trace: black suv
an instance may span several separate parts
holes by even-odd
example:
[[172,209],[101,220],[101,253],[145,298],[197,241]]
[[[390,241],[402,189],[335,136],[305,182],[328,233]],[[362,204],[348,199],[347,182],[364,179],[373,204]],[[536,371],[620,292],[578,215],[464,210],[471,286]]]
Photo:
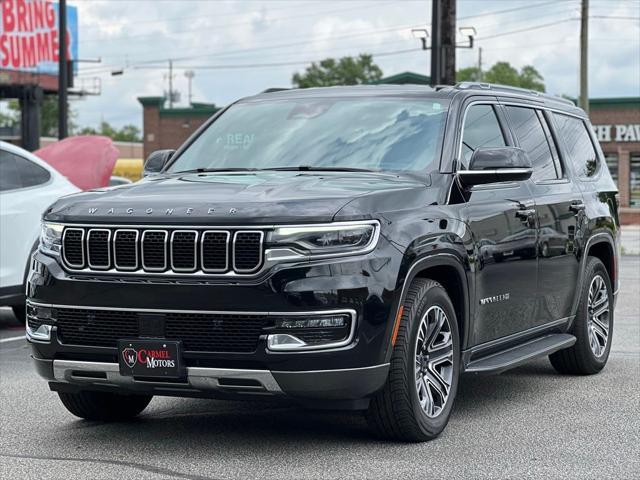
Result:
[[559,373],[594,374],[603,368],[610,352],[618,274],[618,224],[616,190],[585,113],[566,100],[528,91],[484,84],[463,83],[454,87],[368,86],[272,91],[238,101],[215,115],[177,151],[155,151],[145,163],[146,179],[137,183],[62,198],[44,213],[40,247],[34,255],[27,287],[28,335],[37,369],[70,412],[85,419],[122,419],[140,414],[154,395],[227,398],[282,397],[316,408],[364,410],[373,430],[387,438],[416,441],[437,437],[449,419],[461,373],[498,373],[547,354]]

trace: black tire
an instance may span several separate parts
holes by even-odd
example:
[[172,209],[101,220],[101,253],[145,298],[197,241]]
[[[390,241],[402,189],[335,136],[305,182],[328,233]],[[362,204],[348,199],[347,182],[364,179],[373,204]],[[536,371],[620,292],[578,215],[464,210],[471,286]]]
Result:
[[69,412],[78,417],[88,420],[111,421],[121,421],[130,419],[141,413],[148,405],[153,396],[143,395],[121,395],[105,392],[82,391],[78,393],[70,393],[58,392],[59,397],[63,404]]
[[[460,365],[460,343],[455,311],[446,291],[439,283],[428,279],[415,279],[410,286],[403,307],[403,312],[390,364],[389,376],[383,389],[373,397],[366,415],[370,427],[376,435],[382,438],[411,442],[427,441],[436,438],[443,430],[448,422],[457,391]],[[451,382],[447,399],[437,416],[433,417],[428,416],[421,406],[417,391],[415,374],[416,344],[422,318],[432,306],[440,307],[448,317],[450,329],[450,335],[453,346]]]
[[[588,375],[597,373],[603,369],[606,364],[610,352],[614,321],[612,288],[608,273],[604,265],[598,258],[588,257],[586,261],[583,284],[582,284],[577,312],[571,332],[578,339],[572,347],[556,352],[549,356],[552,365],[560,373],[578,375]],[[590,344],[589,329],[590,312],[588,304],[589,290],[593,281],[596,276],[600,276],[604,281],[607,291],[609,309],[608,324],[608,338],[602,354],[597,357]]]
[[26,321],[26,305],[22,304],[24,305],[20,305],[12,306],[12,310],[16,319],[17,323],[21,325],[25,325]]

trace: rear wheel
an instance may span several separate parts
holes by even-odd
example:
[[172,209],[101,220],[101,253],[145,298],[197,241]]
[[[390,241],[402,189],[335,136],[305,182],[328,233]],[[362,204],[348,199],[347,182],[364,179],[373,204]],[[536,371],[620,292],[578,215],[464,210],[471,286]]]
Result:
[[72,393],[58,392],[59,397],[63,404],[69,412],[78,417],[89,420],[114,421],[120,421],[130,419],[141,413],[148,405],[153,396],[143,395],[121,395],[105,392],[82,391],[77,393]]
[[438,437],[448,422],[454,400],[456,395],[460,364],[460,348],[458,330],[454,308],[444,288],[437,282],[425,279],[416,279],[409,288],[391,360],[389,376],[383,389],[372,399],[367,415],[368,422],[375,433],[382,437],[406,441],[425,441]]
[[598,258],[589,257],[586,262],[584,278],[577,314],[574,323],[572,333],[576,336],[577,340],[573,346],[550,355],[550,360],[554,368],[560,373],[585,375],[598,373],[606,365],[611,347],[611,340],[613,332],[613,295],[610,280],[605,266]]

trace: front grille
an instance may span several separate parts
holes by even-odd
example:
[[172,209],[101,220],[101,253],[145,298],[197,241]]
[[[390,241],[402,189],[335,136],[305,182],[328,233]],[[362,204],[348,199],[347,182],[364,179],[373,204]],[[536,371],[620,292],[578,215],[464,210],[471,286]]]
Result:
[[90,229],[87,235],[87,242],[88,264],[91,268],[100,269],[107,269],[111,267],[110,252],[110,241],[111,231],[104,229]]
[[164,271],[167,267],[167,239],[168,233],[164,231],[146,230],[142,237],[142,262],[143,268],[152,271]]
[[[171,312],[164,314],[159,314],[163,319],[164,338],[171,340],[181,340],[186,351],[249,353],[256,350],[262,330],[270,324],[267,315],[253,314],[206,314]],[[118,340],[138,337],[141,333],[141,321],[145,315],[132,311],[59,308],[54,309],[53,314],[56,321],[58,337],[63,344],[108,347],[117,347]]]
[[260,252],[260,246],[262,242],[263,233],[259,231],[249,231],[247,232],[236,232],[234,239],[234,267],[236,271],[243,272],[252,272],[256,270],[260,267],[262,258]]
[[194,231],[186,231],[180,230],[172,232],[171,243],[171,262],[173,270],[184,272],[192,272],[196,270],[197,266],[196,252],[197,246],[198,232]]
[[63,234],[62,258],[65,265],[73,270],[82,269],[101,271],[111,271],[134,272],[139,271],[160,273],[169,271],[186,274],[200,272],[211,274],[224,274],[232,271],[239,274],[250,274],[259,271],[263,264],[264,252],[263,243],[264,231],[245,230],[165,229],[95,227],[66,227]]
[[84,229],[76,228],[66,228],[63,234],[63,258],[66,264],[74,268],[80,268],[84,267]]

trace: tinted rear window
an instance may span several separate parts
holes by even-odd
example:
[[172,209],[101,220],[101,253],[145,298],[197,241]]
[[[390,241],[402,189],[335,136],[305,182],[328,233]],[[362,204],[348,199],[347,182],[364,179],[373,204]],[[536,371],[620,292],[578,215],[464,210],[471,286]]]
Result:
[[587,179],[595,174],[598,168],[598,157],[585,123],[584,121],[578,118],[557,113],[554,113],[554,119],[559,133],[560,141],[564,144],[566,154],[569,162],[573,165],[576,172],[580,178]]

